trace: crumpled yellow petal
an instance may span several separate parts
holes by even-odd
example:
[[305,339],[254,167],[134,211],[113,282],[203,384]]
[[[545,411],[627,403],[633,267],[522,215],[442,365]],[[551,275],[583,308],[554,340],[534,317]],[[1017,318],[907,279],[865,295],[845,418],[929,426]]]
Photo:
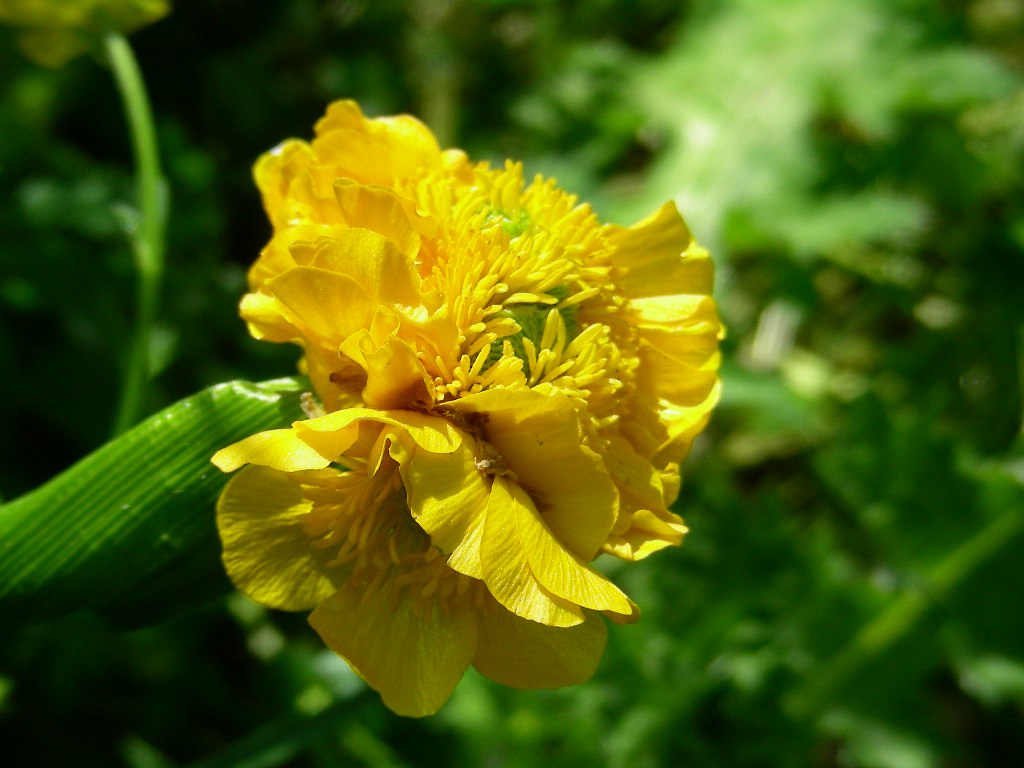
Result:
[[705,427],[710,418],[711,412],[721,397],[721,380],[716,380],[711,388],[701,400],[692,405],[672,403],[663,400],[660,404],[659,418],[665,426],[667,434],[664,440],[652,456],[652,464],[661,468],[672,462],[678,463],[683,460],[688,453],[693,440]]
[[403,254],[414,254],[418,251],[421,235],[432,238],[437,228],[436,222],[419,214],[414,201],[400,196],[393,191],[383,187],[359,184],[351,179],[338,179],[333,183],[342,221],[352,227],[357,227],[379,233],[395,244]]
[[222,558],[228,575],[239,590],[261,605],[283,610],[310,610],[335,592],[344,579],[344,570],[326,565],[336,556],[333,550],[314,546],[311,538],[303,529],[302,519],[311,507],[311,502],[303,498],[299,483],[284,473],[263,467],[250,466],[245,468],[228,482],[217,504],[217,525],[223,548]]
[[618,501],[617,493],[600,456],[583,445],[580,423],[570,400],[560,393],[546,394],[532,390],[488,390],[453,401],[447,407],[453,412],[487,414],[487,439],[498,449],[508,467],[514,471],[522,485],[544,502],[541,506],[541,514],[545,523],[565,547],[586,561],[593,559],[600,549],[615,520]]
[[472,664],[481,674],[501,684],[524,689],[538,689],[553,688],[584,683],[592,676],[601,658],[607,638],[607,626],[599,616],[586,612],[584,623],[571,627],[551,627],[521,618],[499,607],[482,613],[478,645]]
[[409,508],[418,525],[430,535],[432,543],[448,556],[448,565],[454,570],[477,579],[483,579],[483,570],[480,558],[480,548],[491,481],[476,470],[473,440],[465,438],[456,450],[445,455],[417,449],[412,440],[396,440],[391,447],[391,456],[398,462],[407,494]]
[[715,381],[702,400],[696,397],[692,405],[683,405],[640,393],[634,399],[628,417],[620,420],[620,431],[630,442],[641,456],[646,456],[655,468],[663,468],[672,463],[679,463],[686,457],[695,437],[704,428],[721,393],[721,382]]
[[514,504],[515,530],[532,573],[541,586],[556,596],[583,607],[627,615],[632,611],[627,597],[608,579],[579,558],[566,550],[554,536],[537,511],[532,499],[522,488],[501,477],[495,479],[492,496],[497,485],[507,489]]
[[627,306],[632,315],[631,323],[646,343],[661,350],[677,362],[683,370],[716,370],[719,363],[718,342],[722,335],[722,327],[719,320],[715,303],[710,297],[698,295],[673,295],[631,300]]
[[498,602],[517,615],[552,626],[573,626],[584,620],[579,606],[625,614],[633,612],[628,600],[610,581],[564,549],[541,519],[532,501],[524,490],[504,477],[498,476],[493,479],[480,551],[485,583]]
[[362,287],[372,304],[412,307],[420,304],[419,287],[420,279],[409,253],[381,234],[364,228],[351,228],[339,231],[336,235],[319,241],[309,266],[339,273],[349,278]]
[[382,411],[365,408],[349,408],[316,418],[293,423],[293,427],[301,439],[331,461],[337,459],[354,443],[357,436],[355,429],[362,422],[378,423],[398,428],[412,439],[418,447],[434,453],[449,453],[457,449],[463,440],[457,428],[444,418],[417,412],[400,410]]
[[639,560],[664,547],[680,544],[687,530],[681,518],[668,510],[667,505],[674,500],[679,488],[678,470],[674,464],[670,470],[657,470],[649,461],[638,454],[627,440],[618,436],[612,436],[603,452],[608,470],[619,491],[620,497],[619,517],[603,548],[605,552],[629,561]]
[[275,296],[288,311],[304,335],[313,339],[325,346],[337,348],[352,333],[369,325],[375,305],[360,284],[349,276],[313,267],[296,267],[285,272],[270,282],[268,286]]
[[[342,229],[335,226],[308,222],[304,219],[295,219],[303,222],[275,232],[247,274],[247,282],[251,292],[270,294],[267,285],[272,279],[297,266],[308,266],[319,242],[338,234]],[[305,211],[295,214],[304,216]]]
[[403,115],[366,120],[356,102],[346,100],[333,102],[315,127],[317,137],[313,142],[313,147],[321,163],[335,167],[335,178],[349,178],[359,183],[391,187],[398,181],[418,177],[425,169],[441,167],[442,159],[440,149],[431,131],[418,120],[408,115]]
[[294,204],[295,194],[294,181],[312,168],[317,162],[312,147],[305,141],[289,139],[260,156],[253,168],[253,175],[262,197],[265,212],[276,230],[287,226],[295,215]]
[[666,547],[679,545],[688,529],[677,515],[670,512],[664,517],[648,509],[638,509],[630,517],[630,527],[622,533],[610,536],[605,546],[606,552],[627,561],[635,561],[640,560]]
[[477,621],[472,604],[458,604],[445,613],[433,600],[414,607],[406,589],[401,595],[393,595],[386,586],[379,592],[368,597],[363,584],[346,583],[338,592],[320,604],[309,617],[309,622],[329,647],[344,658],[365,681],[380,693],[385,704],[397,714],[416,717],[433,714],[445,703],[473,658],[477,648]]
[[301,335],[278,300],[273,296],[261,293],[248,293],[240,300],[240,316],[246,321],[250,333],[255,339],[279,342],[297,341]]
[[713,287],[713,268],[708,252],[694,243],[690,232],[673,202],[668,202],[652,215],[627,228],[615,226],[609,227],[608,243],[613,246],[612,263],[621,271],[616,280],[616,286],[624,296],[641,297],[677,294],[710,294]]
[[301,439],[293,429],[279,429],[258,433],[218,451],[211,459],[212,463],[224,472],[231,472],[246,464],[260,465],[287,472],[320,469],[326,468],[333,459],[326,458]]
[[340,351],[365,370],[366,385],[362,393],[364,403],[369,407],[384,410],[432,404],[434,391],[433,382],[411,345],[396,335],[401,321],[395,313],[383,306],[378,306],[368,329],[357,330],[341,344]]
[[556,596],[544,589],[532,573],[518,530],[518,506],[524,502],[525,494],[502,477],[497,477],[493,480],[486,510],[485,524],[481,542],[481,557],[484,579],[489,591],[500,604],[518,616],[550,626],[567,627],[578,625],[584,621],[584,614],[577,604]]
[[270,430],[249,437],[217,452],[211,460],[221,471],[230,472],[245,464],[255,464],[289,472],[324,468],[338,459],[355,444],[367,435],[360,435],[360,427],[367,424],[375,432],[364,442],[371,444],[375,441],[382,425],[398,427],[419,446],[435,453],[453,452],[460,444],[462,439],[457,429],[443,418],[409,411],[381,411],[363,408],[349,408],[312,419],[294,422],[291,429]]

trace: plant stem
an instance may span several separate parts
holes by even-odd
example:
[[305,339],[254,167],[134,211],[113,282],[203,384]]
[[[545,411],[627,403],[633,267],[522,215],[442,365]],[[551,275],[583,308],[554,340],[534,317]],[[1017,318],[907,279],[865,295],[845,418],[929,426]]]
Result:
[[809,682],[801,686],[788,697],[786,703],[791,713],[800,718],[816,716],[824,704],[872,659],[884,653],[909,632],[936,605],[936,601],[951,593],[967,576],[1016,537],[1024,528],[1024,513],[1016,508],[1003,513],[954,550],[927,572],[923,586],[900,595],[818,671]]
[[129,228],[129,233],[137,275],[137,318],[113,430],[114,435],[122,433],[139,419],[143,392],[150,375],[149,355],[163,270],[165,222],[166,218],[165,183],[160,169],[157,140],[151,110],[140,70],[126,37],[111,29],[104,37],[104,47],[123,102],[134,153],[138,202],[137,218]]

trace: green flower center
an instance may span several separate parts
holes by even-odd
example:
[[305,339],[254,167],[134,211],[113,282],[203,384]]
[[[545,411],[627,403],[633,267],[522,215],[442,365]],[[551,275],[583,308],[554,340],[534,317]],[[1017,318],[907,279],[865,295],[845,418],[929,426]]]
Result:
[[[528,358],[522,339],[529,338],[538,354],[542,348],[542,339],[548,315],[556,305],[537,302],[533,303],[516,304],[495,314],[500,317],[507,317],[515,321],[520,328],[519,332],[499,340],[492,346],[485,368],[489,367],[502,356],[503,341],[509,341],[517,358],[528,363]],[[566,329],[566,341],[570,341],[578,335],[580,329],[577,317],[577,305],[574,304],[557,309]],[[558,286],[547,293],[561,303],[568,295],[566,286]]]
[[484,222],[485,226],[488,225],[498,223],[509,238],[514,238],[524,233],[529,227],[531,222],[529,214],[524,210],[520,210],[511,215],[500,209],[495,208],[488,213]]

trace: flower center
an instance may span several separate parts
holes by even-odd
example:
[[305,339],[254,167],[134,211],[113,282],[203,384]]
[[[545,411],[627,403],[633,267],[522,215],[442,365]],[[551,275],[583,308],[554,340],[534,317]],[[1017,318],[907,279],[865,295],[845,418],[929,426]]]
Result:
[[549,315],[553,310],[560,316],[565,332],[565,341],[571,341],[579,334],[579,323],[577,317],[578,308],[576,304],[565,305],[561,303],[567,296],[568,292],[565,286],[557,286],[548,293],[556,300],[555,304],[537,302],[511,305],[498,311],[494,316],[511,319],[520,329],[517,333],[506,337],[493,344],[485,366],[485,370],[499,360],[503,353],[503,341],[510,341],[515,357],[526,363],[530,363],[530,354],[526,348],[526,339],[531,344],[534,350],[538,352],[546,348],[544,337]]
[[485,225],[495,223],[499,223],[503,231],[511,238],[517,237],[527,231],[531,223],[529,214],[525,211],[521,210],[511,215],[502,210],[495,208],[488,213],[484,221]]

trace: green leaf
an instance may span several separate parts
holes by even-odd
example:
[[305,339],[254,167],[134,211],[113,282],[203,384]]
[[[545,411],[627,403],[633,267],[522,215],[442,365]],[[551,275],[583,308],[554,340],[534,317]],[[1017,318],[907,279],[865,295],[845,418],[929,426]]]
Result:
[[314,742],[336,732],[344,721],[353,717],[362,702],[361,698],[339,702],[310,717],[288,717],[265,725],[219,751],[190,764],[187,768],[275,768],[286,764],[308,751]]
[[255,432],[283,426],[302,416],[299,398],[304,386],[301,380],[281,379],[258,384],[237,381],[216,385],[168,407],[86,457],[38,489],[0,508],[0,621],[4,626],[39,621],[84,608],[99,611],[118,624],[129,626],[158,621],[231,589],[218,556],[220,549],[215,523],[215,502],[227,478],[209,462],[214,451]]

